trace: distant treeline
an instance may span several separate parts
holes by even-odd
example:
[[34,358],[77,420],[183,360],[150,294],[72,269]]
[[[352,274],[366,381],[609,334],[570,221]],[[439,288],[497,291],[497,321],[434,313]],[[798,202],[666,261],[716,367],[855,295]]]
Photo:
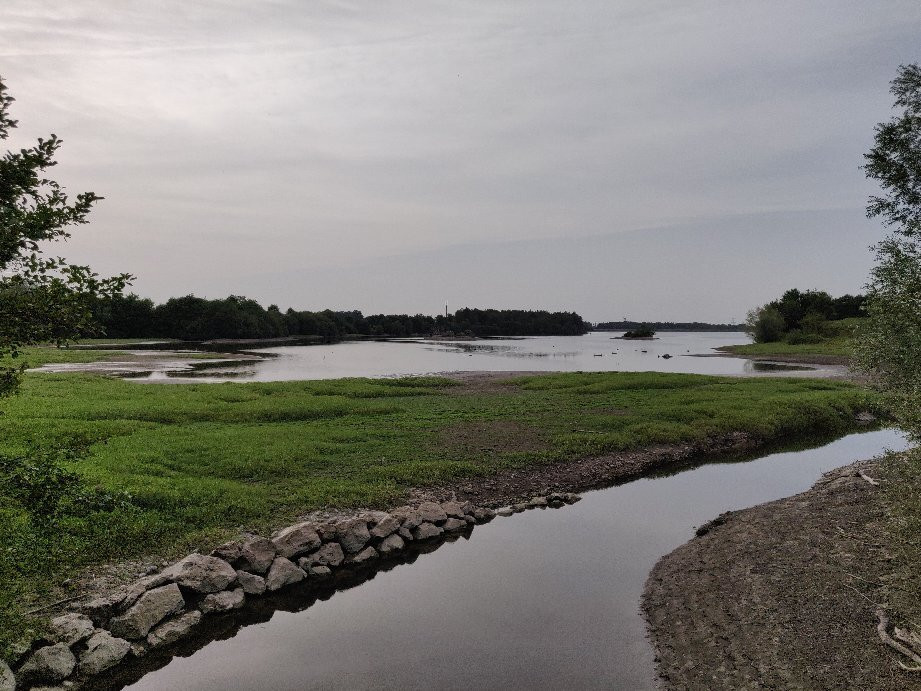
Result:
[[593,328],[599,331],[635,331],[641,328],[648,327],[655,331],[741,331],[745,329],[745,324],[717,324],[698,322],[647,322],[625,321],[614,321],[610,322],[599,322]]
[[815,343],[837,337],[850,335],[853,330],[852,321],[865,316],[866,295],[847,295],[833,297],[826,291],[790,289],[778,299],[750,311],[747,319],[746,328],[757,343],[785,341],[793,345]]
[[218,339],[261,339],[294,336],[318,336],[325,342],[334,342],[353,336],[405,337],[437,334],[448,335],[503,336],[580,335],[586,333],[590,326],[577,313],[522,310],[462,309],[450,316],[406,315],[364,315],[359,311],[282,311],[275,305],[264,308],[254,300],[239,296],[210,300],[191,295],[167,300],[161,304],[130,294],[98,302],[94,309],[95,318],[108,338],[165,338],[198,341]]

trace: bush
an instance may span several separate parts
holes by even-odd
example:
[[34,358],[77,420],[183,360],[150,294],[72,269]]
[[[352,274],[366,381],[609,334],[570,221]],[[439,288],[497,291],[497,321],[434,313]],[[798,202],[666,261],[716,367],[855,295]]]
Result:
[[770,306],[764,306],[749,311],[746,321],[746,330],[757,343],[775,342],[782,339],[785,329],[784,317],[777,308]]

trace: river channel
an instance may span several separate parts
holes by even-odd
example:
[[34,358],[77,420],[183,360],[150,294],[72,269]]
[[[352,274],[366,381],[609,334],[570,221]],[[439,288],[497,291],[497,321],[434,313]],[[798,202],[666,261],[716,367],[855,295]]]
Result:
[[477,527],[469,538],[446,544],[435,551],[297,612],[277,611],[264,622],[241,627],[233,637],[209,643],[189,657],[178,657],[130,687],[134,691],[256,689],[435,689],[590,688],[655,689],[654,656],[638,609],[644,581],[657,559],[692,538],[694,527],[727,510],[740,509],[807,490],[825,471],[907,445],[902,436],[891,429],[850,435],[814,448],[773,453],[751,460],[705,464],[584,494],[582,502],[556,510],[532,510]]

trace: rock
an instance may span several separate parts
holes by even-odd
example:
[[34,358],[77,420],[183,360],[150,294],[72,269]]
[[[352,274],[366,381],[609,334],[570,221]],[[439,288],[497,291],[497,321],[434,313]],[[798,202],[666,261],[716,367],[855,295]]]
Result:
[[16,679],[12,671],[6,663],[0,660],[0,691],[15,691],[16,687]]
[[331,570],[328,566],[320,565],[316,565],[314,566],[310,566],[306,571],[308,576],[312,578],[319,579],[327,578],[332,574]]
[[236,540],[234,541],[223,544],[211,551],[210,555],[221,559],[230,563],[237,561],[240,557],[242,540]]
[[118,604],[117,611],[123,611],[127,609],[136,602],[144,593],[153,588],[167,584],[171,580],[162,574],[155,575],[142,578],[130,585],[125,591],[125,598]]
[[238,588],[234,590],[207,595],[199,604],[200,611],[205,614],[224,612],[241,608],[245,601],[245,594],[243,588]]
[[471,525],[475,525],[477,521],[476,520],[473,515],[466,515],[463,520],[468,524]]
[[549,499],[548,502],[548,506],[555,509],[560,508],[566,505],[563,500],[555,499]]
[[441,506],[448,517],[452,517],[460,519],[463,519],[466,515],[463,509],[463,503],[458,501],[449,501],[441,503]]
[[[202,613],[196,609],[181,616],[163,623],[154,629],[147,637],[147,643],[150,648],[155,648],[171,644],[187,636],[191,630],[201,622],[202,617]],[[144,654],[147,652],[145,647]]]
[[442,528],[428,522],[424,522],[412,531],[415,540],[424,540],[434,538],[440,536],[443,532]]
[[443,530],[446,532],[456,532],[467,527],[467,521],[452,517],[447,519],[443,526]]
[[392,511],[392,515],[402,521],[401,527],[411,531],[414,528],[419,526],[423,521],[421,514],[416,510],[409,507],[401,507]]
[[402,523],[400,519],[391,515],[387,514],[385,518],[376,523],[370,531],[372,537],[381,539],[393,534],[400,528]]
[[855,420],[859,423],[864,424],[869,424],[874,422],[877,420],[876,416],[869,412],[865,411],[859,413],[855,416]]
[[494,519],[497,514],[497,512],[490,508],[486,507],[476,507],[473,512],[473,517],[477,523],[486,523]]
[[113,618],[109,628],[114,635],[122,638],[133,639],[144,638],[153,627],[168,616],[182,609],[186,604],[177,584],[174,583],[147,591],[138,602],[123,615]]
[[476,506],[470,501],[464,501],[461,505],[461,509],[465,515],[472,515],[475,510],[476,510]]
[[240,550],[240,566],[247,571],[257,574],[265,574],[270,567],[276,555],[276,548],[273,542],[262,537],[254,536],[243,541]]
[[352,554],[360,552],[371,538],[365,519],[353,519],[338,524],[338,539],[345,552]]
[[447,518],[447,514],[440,504],[433,502],[424,502],[416,509],[424,522],[437,523],[445,521]]
[[279,556],[290,559],[308,553],[321,545],[321,540],[316,530],[315,523],[305,522],[283,529],[272,540]]
[[[136,641],[131,643],[131,651],[133,656],[139,658],[145,656],[149,651],[149,646],[146,640],[142,641]],[[201,614],[197,610],[193,613]]]
[[579,501],[583,498],[579,495],[574,493],[566,493],[563,495],[564,501],[568,504],[573,504]]
[[181,586],[204,594],[219,592],[225,589],[236,580],[236,572],[232,566],[222,559],[200,554],[192,554],[165,570],[162,575]]
[[362,564],[375,558],[379,555],[373,547],[369,546],[348,559],[348,563],[355,564]]
[[52,638],[55,642],[62,643],[70,646],[89,637],[93,634],[95,627],[91,619],[85,615],[74,613],[68,613],[55,618],[50,623],[50,629]]
[[111,617],[115,614],[118,607],[125,599],[125,592],[117,592],[106,596],[99,597],[84,603],[79,606],[80,611],[90,617],[93,622],[98,626],[102,626],[106,624]]
[[528,506],[533,507],[545,507],[548,505],[548,501],[546,497],[538,496],[539,497],[534,497],[529,500]]
[[304,579],[306,575],[304,571],[298,567],[288,559],[283,557],[276,557],[266,577],[266,589],[269,591],[275,591],[287,586],[298,582]]
[[530,507],[527,503],[516,503],[511,507],[514,513],[517,513],[525,511]]
[[338,566],[344,561],[345,557],[342,547],[339,543],[330,543],[324,545],[315,552],[300,560],[302,569],[305,563],[309,566],[323,565],[333,567]]
[[496,511],[497,516],[507,517],[511,516],[516,512],[510,507],[503,507]]
[[87,640],[87,649],[80,655],[79,672],[85,675],[96,675],[120,662],[131,650],[131,645],[125,639],[113,637],[108,631],[100,631]]
[[66,678],[73,672],[77,662],[69,647],[62,642],[54,645],[41,648],[36,651],[19,670],[18,675],[20,684],[36,684],[33,682],[59,682]]
[[330,542],[337,539],[337,530],[335,524],[327,522],[317,526],[317,533],[323,542]]
[[381,554],[388,554],[392,552],[399,551],[405,547],[405,542],[398,534],[391,534],[382,541],[378,547]]
[[262,595],[266,589],[265,578],[241,570],[237,572],[238,581],[243,589],[244,593],[251,595]]
[[404,527],[401,527],[397,534],[401,537],[407,542],[413,540],[412,531]]

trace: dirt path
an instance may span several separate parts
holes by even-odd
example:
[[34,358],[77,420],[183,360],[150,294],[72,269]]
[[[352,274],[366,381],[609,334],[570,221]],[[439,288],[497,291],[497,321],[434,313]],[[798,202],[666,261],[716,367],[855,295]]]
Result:
[[921,689],[921,676],[900,672],[890,651],[880,642],[876,632],[876,602],[884,602],[888,555],[880,540],[887,514],[880,491],[856,474],[859,466],[872,478],[879,470],[873,461],[831,472],[806,493],[725,515],[724,521],[661,559],[648,577],[642,605],[658,655],[660,673],[667,688],[700,689],[782,688],[787,689]]

